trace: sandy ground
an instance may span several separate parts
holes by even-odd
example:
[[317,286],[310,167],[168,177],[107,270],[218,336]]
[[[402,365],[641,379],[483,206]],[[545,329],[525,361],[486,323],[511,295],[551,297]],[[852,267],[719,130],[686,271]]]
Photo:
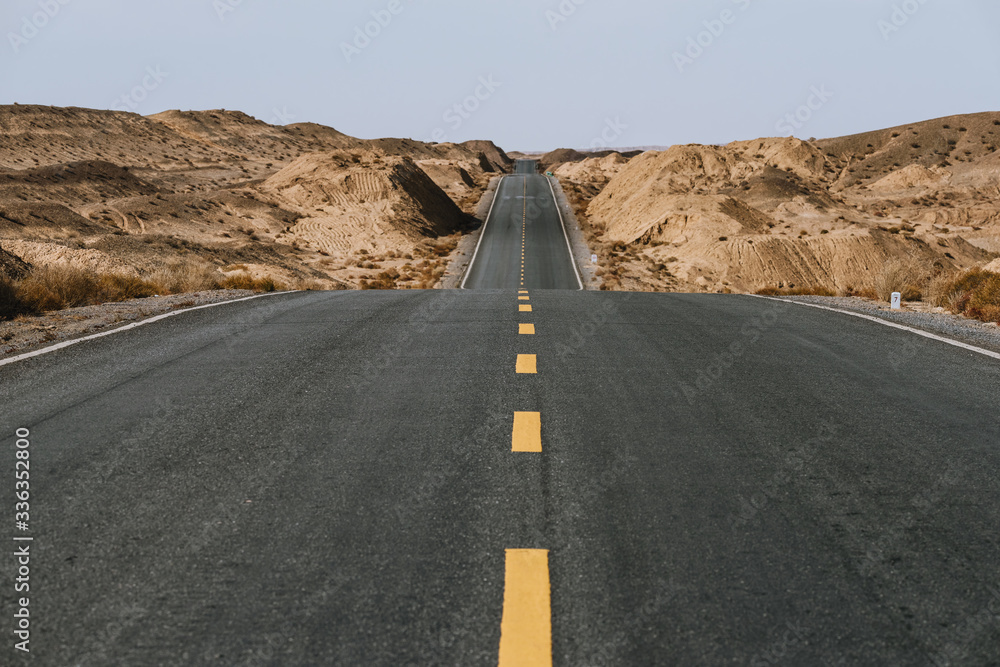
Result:
[[493,176],[508,170],[513,161],[489,141],[432,144],[404,139],[357,140],[328,127],[305,123],[276,127],[235,111],[168,112],[146,117],[121,112],[26,105],[0,106],[0,246],[35,266],[71,264],[95,271],[147,276],[176,263],[206,265],[226,275],[231,267],[290,285],[340,289],[361,287],[364,282],[391,283],[384,272],[415,275],[405,286],[427,286],[437,266],[405,268],[408,256],[418,259],[420,244],[467,232],[474,224],[471,213]]
[[254,296],[254,292],[242,290],[219,290],[133,300],[124,302],[68,309],[36,316],[23,316],[11,321],[0,321],[0,359],[7,358],[62,342],[109,330],[165,313],[186,308]]
[[580,271],[585,290],[599,290],[602,281],[597,274],[599,264],[592,263],[592,258],[595,252],[590,246],[581,228],[576,215],[558,179],[552,178],[557,202],[564,219],[566,230],[577,266]]
[[764,287],[822,287],[840,293],[871,286],[881,269],[892,260],[919,263],[929,273],[964,269],[992,262],[1000,251],[1000,152],[1000,113],[982,113],[945,118],[840,138],[804,141],[794,138],[766,138],[718,146],[690,145],[649,152],[630,158],[616,154],[594,159],[572,151],[555,151],[553,159],[575,160],[552,167],[564,186],[601,261],[605,289],[700,292],[753,292]]

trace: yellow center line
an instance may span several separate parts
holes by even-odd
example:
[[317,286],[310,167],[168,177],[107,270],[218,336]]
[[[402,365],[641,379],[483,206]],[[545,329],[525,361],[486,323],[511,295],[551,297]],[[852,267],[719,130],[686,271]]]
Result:
[[532,312],[532,306],[530,305],[526,305],[522,304],[520,305],[519,306],[519,312]]
[[537,374],[537,355],[531,354],[520,354],[517,356],[516,369],[516,373],[521,374]]
[[550,667],[552,663],[551,618],[551,600],[548,559],[548,550],[532,549],[507,549],[505,561],[505,585],[498,667]]
[[520,323],[519,326],[519,335],[535,335],[535,325],[528,323]]
[[541,417],[539,412],[515,412],[514,417],[512,436],[512,452],[537,453],[542,453],[541,430]]
[[531,297],[527,296],[520,296],[519,295],[518,300],[525,301],[529,301]]

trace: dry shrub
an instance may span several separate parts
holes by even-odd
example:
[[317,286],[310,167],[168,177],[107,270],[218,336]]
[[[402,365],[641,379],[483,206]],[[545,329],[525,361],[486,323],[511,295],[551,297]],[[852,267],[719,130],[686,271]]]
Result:
[[323,291],[323,285],[316,280],[310,279],[299,279],[293,288],[299,291]]
[[272,292],[285,289],[271,277],[255,278],[250,274],[244,272],[234,275],[225,277],[220,284],[221,289],[245,290],[249,290],[257,292]]
[[932,282],[929,291],[929,297],[934,305],[945,307],[957,314],[963,314],[969,317],[983,321],[1000,323],[1000,274],[986,271],[979,268],[975,268],[960,273],[940,276]]
[[859,297],[874,300],[878,300],[878,295],[873,286],[866,286],[858,287],[851,285],[849,285],[842,290],[839,296],[850,297]]
[[414,255],[420,258],[439,259],[444,258],[451,254],[457,247],[459,241],[458,237],[446,237],[436,240],[426,240],[419,244],[415,249]]
[[50,311],[73,307],[89,305],[97,300],[101,290],[98,275],[75,267],[60,265],[35,267],[28,276],[18,282],[17,289],[22,301],[30,305],[33,312]]
[[875,277],[873,287],[878,298],[883,301],[890,302],[892,293],[900,292],[904,301],[917,301],[921,300],[930,280],[930,275],[925,266],[918,261],[913,259],[902,260],[890,258]]
[[104,301],[121,301],[140,298],[148,298],[158,293],[159,289],[155,283],[133,276],[110,274],[100,275],[99,282],[105,296]]
[[771,285],[758,290],[756,294],[764,296],[821,296],[828,297],[837,296],[835,291],[825,286],[803,286],[791,288],[780,287]]
[[61,265],[34,268],[27,276],[19,280],[0,279],[0,319],[10,319],[19,315],[27,315],[76,307],[148,297],[156,293],[159,287],[152,282],[133,276],[114,274],[98,274],[74,267]]
[[183,294],[187,292],[202,292],[219,288],[220,273],[211,265],[192,262],[174,262],[150,274],[149,279],[158,286],[161,294]]

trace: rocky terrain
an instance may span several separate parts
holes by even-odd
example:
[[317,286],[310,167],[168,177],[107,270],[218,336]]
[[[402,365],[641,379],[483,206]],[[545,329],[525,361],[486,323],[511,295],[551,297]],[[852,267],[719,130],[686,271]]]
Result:
[[559,174],[601,259],[606,289],[751,292],[767,287],[839,293],[875,293],[880,272],[888,265],[907,264],[927,282],[936,274],[983,265],[996,259],[1000,250],[1000,114],[986,113],[940,119],[842,138],[805,141],[793,138],[758,139],[719,146],[674,146],[663,152],[647,152],[624,163],[620,157],[574,159],[551,167]]
[[[0,275],[21,278],[34,267],[64,266],[144,280],[170,270],[196,276],[186,282],[203,289],[209,272],[223,281],[238,276],[274,281],[282,286],[332,289],[434,287],[460,237],[478,224],[473,214],[491,179],[510,170],[513,159],[492,143],[431,144],[405,139],[358,139],[310,122],[276,127],[236,111],[167,112],[147,117],[122,112],[17,105],[0,107]],[[996,262],[1000,254],[1000,113],[951,117],[835,139],[767,138],[719,146],[685,145],[658,151],[590,152],[562,149],[534,157],[560,179],[596,254],[604,289],[735,292],[803,292],[879,296],[888,283],[902,283],[908,299],[927,291],[935,277]]]
[[318,288],[352,288],[362,286],[433,287],[443,270],[443,258],[461,233],[478,224],[471,215],[491,178],[509,169],[512,160],[489,141],[434,145],[403,139],[358,140],[328,127],[306,123],[275,127],[236,111],[167,112],[147,117],[114,111],[15,105],[0,108],[0,271],[12,276],[33,266],[69,265],[93,271],[145,277],[179,263],[212,269],[222,277],[236,273],[270,277],[288,286],[306,285]]

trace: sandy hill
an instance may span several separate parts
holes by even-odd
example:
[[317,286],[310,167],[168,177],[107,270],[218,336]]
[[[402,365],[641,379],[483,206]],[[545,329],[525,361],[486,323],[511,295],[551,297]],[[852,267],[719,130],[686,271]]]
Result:
[[378,253],[430,237],[446,236],[467,227],[470,220],[411,158],[398,156],[386,156],[376,151],[340,152],[306,154],[264,182],[257,188],[267,200],[301,216],[276,237],[279,242],[303,244],[329,252],[349,252],[364,248]]
[[540,167],[543,171],[547,171],[558,165],[569,162],[580,162],[591,156],[574,149],[568,149],[562,148],[547,153],[537,158]]
[[490,141],[434,145],[407,139],[356,139],[331,128],[306,122],[276,127],[235,110],[169,111],[147,117],[122,112],[23,105],[0,106],[0,238],[6,250],[33,264],[67,262],[96,269],[147,272],[176,261],[204,261],[221,268],[240,266],[290,282],[301,279],[317,280],[325,286],[356,285],[395,263],[358,266],[357,253],[386,253],[402,259],[423,243],[468,227],[469,217],[492,177],[510,169],[511,159]]
[[628,163],[628,159],[615,151],[603,157],[591,157],[580,161],[566,162],[556,167],[554,173],[557,177],[577,181],[607,181],[619,172]]
[[464,142],[458,145],[466,150],[482,154],[490,164],[494,165],[498,170],[507,171],[513,166],[514,160],[510,157],[492,141],[478,140],[473,140]]
[[639,150],[619,150],[609,149],[581,151],[574,149],[559,149],[536,157],[543,171],[554,171],[564,165],[584,162],[595,159],[605,158],[611,156],[617,156],[616,161],[622,159],[626,161],[646,151]]
[[752,290],[771,283],[840,287],[862,285],[891,258],[914,259],[946,270],[990,262],[1000,250],[1000,162],[995,146],[1000,137],[1000,114],[977,114],[925,122],[848,137],[809,142],[789,137],[736,142],[725,146],[677,146],[633,158],[603,187],[606,172],[586,168],[584,162],[559,168],[582,206],[595,182],[601,190],[587,205],[587,215],[604,242],[628,246],[619,261],[636,263],[623,285],[640,286],[653,266],[652,284],[673,289]]

